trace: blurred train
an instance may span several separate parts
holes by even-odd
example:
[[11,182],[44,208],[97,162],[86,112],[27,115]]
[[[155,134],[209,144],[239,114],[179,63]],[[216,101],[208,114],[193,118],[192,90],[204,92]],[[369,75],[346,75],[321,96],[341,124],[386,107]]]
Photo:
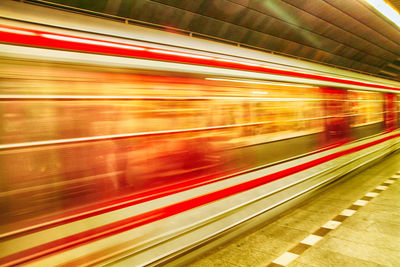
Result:
[[181,256],[210,247],[268,220],[346,174],[399,149],[400,102],[399,97],[400,83],[379,78],[211,41],[66,12],[12,1],[1,1],[0,6],[0,208],[0,265],[30,264],[34,266],[111,264],[133,266],[183,263]]

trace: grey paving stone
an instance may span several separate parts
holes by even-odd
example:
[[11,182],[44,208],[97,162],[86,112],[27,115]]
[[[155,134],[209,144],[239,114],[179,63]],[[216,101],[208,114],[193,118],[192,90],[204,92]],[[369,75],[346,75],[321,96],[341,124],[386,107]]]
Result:
[[288,265],[288,267],[301,266],[300,264],[305,264],[302,266],[329,267],[346,266],[352,266],[357,267],[361,266],[370,267],[375,267],[384,266],[377,263],[357,258],[346,255],[339,253],[333,253],[332,251],[319,248],[313,247],[309,249],[292,263]]
[[[314,246],[314,248],[324,249],[325,250],[330,251],[334,254],[339,253],[347,256],[352,257],[359,259],[377,264],[392,266],[400,266],[400,261],[399,252],[388,249],[378,248],[372,244],[368,245],[336,238],[328,236]],[[301,260],[300,256],[297,260]]]
[[375,211],[372,213],[357,213],[346,220],[345,224],[346,223],[352,222],[353,223],[360,223],[358,222],[353,222],[355,221],[359,221],[364,222],[368,221],[377,222],[389,222],[391,223],[400,225],[400,216],[393,216],[393,213],[389,211],[384,211],[380,210],[382,211]]
[[316,230],[323,224],[327,221],[331,219],[332,215],[328,213],[316,212],[310,211],[303,209],[299,208],[292,212],[290,216],[286,216],[277,221],[277,223],[283,226],[300,230],[310,232],[312,232]]
[[285,241],[295,245],[307,236],[309,235],[309,232],[307,231],[300,230],[283,226],[278,224],[279,223],[274,223],[260,230],[259,233],[268,237],[271,238]]
[[395,206],[387,205],[376,204],[376,202],[373,202],[369,203],[361,209],[360,208],[360,213],[371,213],[383,211],[390,212],[395,216],[396,214],[400,216],[400,207]]
[[[355,230],[348,227],[344,224],[339,227],[333,231],[331,231],[328,235],[336,238],[358,243],[369,245],[373,245],[374,247],[387,249],[394,250],[399,252],[399,258],[400,256],[400,237],[395,237],[395,236],[382,233],[378,232],[373,232],[361,230]],[[398,231],[400,231],[400,227],[399,225]]]
[[239,265],[233,264],[229,262],[227,262],[221,259],[215,258],[211,258],[203,258],[187,266],[194,267],[226,267],[237,266],[241,266]]
[[375,205],[379,205],[390,206],[396,207],[400,209],[400,198],[397,199],[393,198],[384,198],[384,195],[381,196],[383,197],[378,197],[372,200],[371,199],[371,204]]
[[309,211],[321,213],[328,213],[334,216],[339,213],[345,208],[352,202],[347,201],[343,200],[321,199],[323,200],[316,201],[302,207],[299,208],[302,209]]
[[245,267],[246,266],[263,266],[266,262],[270,262],[277,257],[273,255],[266,253],[249,249],[238,248],[231,245],[216,253],[209,258],[213,261],[213,259],[222,259],[228,263],[232,263],[231,264]]
[[234,243],[235,247],[245,250],[252,250],[270,254],[276,257],[283,253],[289,249],[293,246],[293,242],[289,242],[279,239],[273,238],[258,231],[254,233],[241,239]]

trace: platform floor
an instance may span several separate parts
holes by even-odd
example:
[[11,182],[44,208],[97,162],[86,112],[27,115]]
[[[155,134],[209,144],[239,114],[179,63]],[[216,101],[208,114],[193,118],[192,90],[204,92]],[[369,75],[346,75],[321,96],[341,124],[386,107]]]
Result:
[[190,267],[233,266],[324,266],[400,266],[400,153],[396,153],[364,171],[333,186],[324,192],[314,197],[301,206],[289,212],[275,221],[246,236],[242,236],[221,247],[209,252],[201,258],[191,264]]

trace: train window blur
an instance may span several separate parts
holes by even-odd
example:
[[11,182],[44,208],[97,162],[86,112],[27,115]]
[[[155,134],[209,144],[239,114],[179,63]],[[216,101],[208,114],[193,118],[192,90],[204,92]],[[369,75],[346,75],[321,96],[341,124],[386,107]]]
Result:
[[400,126],[400,95],[397,95],[395,99],[396,99],[395,107],[396,109],[396,116],[399,128]]
[[324,105],[325,103],[324,109],[326,113],[324,143],[329,144],[346,141],[349,136],[349,112],[347,98],[347,91],[345,90],[330,88],[323,88],[325,100]]
[[353,116],[351,126],[355,127],[382,122],[384,118],[384,114],[383,110],[384,106],[383,96],[381,93],[371,92],[357,91],[349,90],[348,92],[351,105],[351,112]]

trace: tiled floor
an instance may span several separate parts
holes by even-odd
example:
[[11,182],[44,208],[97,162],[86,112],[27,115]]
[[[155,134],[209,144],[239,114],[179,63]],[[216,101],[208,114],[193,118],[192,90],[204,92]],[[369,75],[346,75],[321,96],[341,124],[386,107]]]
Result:
[[[400,169],[400,153],[397,153],[365,171],[327,190],[302,206],[261,229],[246,236],[239,238],[224,246],[210,252],[202,258],[192,263],[189,267],[214,266],[317,266],[400,266],[400,175],[387,183],[387,189],[380,191],[376,189],[386,181]],[[331,227],[332,223],[324,225],[335,217],[342,220],[335,229],[328,231],[321,238],[309,235],[317,232],[322,226]],[[357,211],[353,212],[348,210],[355,202]],[[299,254],[288,253],[289,250]],[[358,201],[365,198],[367,201]],[[336,217],[342,213],[342,217]]]

